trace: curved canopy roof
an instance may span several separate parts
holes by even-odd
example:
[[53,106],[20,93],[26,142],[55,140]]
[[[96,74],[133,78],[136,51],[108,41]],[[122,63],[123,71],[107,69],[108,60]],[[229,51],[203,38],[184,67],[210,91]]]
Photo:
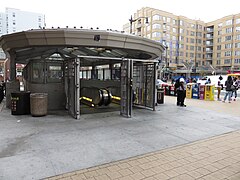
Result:
[[33,30],[26,31],[5,35],[0,38],[0,44],[4,51],[10,54],[10,59],[14,54],[15,62],[18,63],[26,63],[30,60],[35,59],[45,59],[54,55],[59,56],[63,59],[74,57],[84,57],[83,65],[90,65],[96,61],[104,63],[104,59],[118,58],[122,58],[144,60],[153,60],[161,56],[164,49],[163,45],[157,42],[141,37],[117,32],[96,30],[76,29],[39,29]]

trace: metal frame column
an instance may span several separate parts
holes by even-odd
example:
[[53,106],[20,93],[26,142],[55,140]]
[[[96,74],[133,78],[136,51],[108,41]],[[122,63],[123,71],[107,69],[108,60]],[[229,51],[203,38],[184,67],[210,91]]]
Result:
[[76,119],[80,119],[80,58],[76,58],[75,61],[75,113],[76,117],[75,117]]

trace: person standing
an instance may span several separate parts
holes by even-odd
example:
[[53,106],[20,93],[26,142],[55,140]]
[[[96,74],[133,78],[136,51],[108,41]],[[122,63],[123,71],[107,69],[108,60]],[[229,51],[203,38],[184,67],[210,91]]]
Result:
[[221,84],[222,76],[220,76],[218,81],[217,92],[218,90],[217,95],[218,102],[219,101],[221,101],[220,95],[221,93],[222,85]]
[[[235,76],[233,80],[233,86],[232,85],[233,89],[232,89],[232,95],[231,95],[231,98],[233,98],[234,101],[236,101],[236,98],[237,98],[238,82],[237,78]],[[235,96],[234,95],[235,95]],[[234,96],[234,97],[233,97]]]
[[180,84],[178,88],[178,92],[177,90],[178,94],[178,100],[179,106],[183,107],[187,107],[186,106],[184,103],[184,102],[186,95],[186,87],[184,78],[180,78],[179,83],[180,81]]
[[228,77],[225,83],[226,89],[226,91],[223,102],[225,102],[228,96],[228,100],[230,104],[231,102],[232,89],[233,81],[231,76],[228,76]]
[[177,96],[177,106],[180,106],[180,94],[179,90],[180,84],[180,79],[183,78],[184,80],[184,76],[182,73],[181,76],[178,78],[176,80],[174,85],[176,94]]

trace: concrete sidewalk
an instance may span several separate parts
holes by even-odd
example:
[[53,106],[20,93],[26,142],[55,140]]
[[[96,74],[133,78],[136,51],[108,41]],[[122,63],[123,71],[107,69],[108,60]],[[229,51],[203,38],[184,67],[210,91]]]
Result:
[[[186,99],[187,108],[176,106],[176,97],[165,96],[165,103],[156,107],[156,111],[152,111],[140,109],[133,109],[133,118],[124,118],[120,116],[118,112],[104,113],[83,115],[79,121],[71,118],[64,112],[59,112],[59,115],[53,115],[50,111],[47,116],[39,118],[35,118],[28,115],[18,116],[12,116],[10,110],[5,108],[0,113],[0,179],[14,180],[17,179],[40,179],[49,177],[58,178],[63,178],[62,174],[70,172],[72,173],[63,175],[70,179],[83,177],[86,179],[94,176],[101,178],[134,179],[145,179],[149,178],[162,179],[166,178],[193,179],[197,177],[201,179],[212,176],[208,171],[213,172],[220,172],[212,169],[223,160],[232,164],[222,168],[232,169],[239,168],[226,177],[236,178],[240,170],[239,166],[239,155],[233,152],[240,152],[239,145],[240,116],[239,112],[240,100],[229,104],[216,101],[205,101],[190,99]],[[187,167],[187,173],[177,174],[177,168]],[[210,166],[215,160],[215,166],[206,169],[205,162],[210,159]],[[106,173],[99,171],[94,175],[96,169],[101,169],[106,167],[111,172]],[[157,169],[155,169],[151,163],[157,164]],[[200,167],[198,162],[203,164],[205,165]],[[85,174],[86,170],[91,173]],[[220,144],[229,142],[231,144]],[[195,166],[195,170],[190,168]],[[198,176],[197,172],[202,174]],[[215,178],[219,179],[217,174]],[[214,153],[220,154],[215,156]],[[213,159],[209,158],[213,155]],[[138,160],[141,164],[137,164]],[[145,162],[147,158],[149,161]],[[81,177],[74,177],[76,175]]]

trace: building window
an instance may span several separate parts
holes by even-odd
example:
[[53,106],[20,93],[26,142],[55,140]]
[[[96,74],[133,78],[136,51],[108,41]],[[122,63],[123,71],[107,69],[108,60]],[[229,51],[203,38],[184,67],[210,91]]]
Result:
[[217,50],[221,50],[221,45],[218,45],[217,48]]
[[225,49],[229,49],[232,48],[232,44],[225,44]]
[[183,44],[179,44],[179,48],[182,49],[184,48],[184,45]]
[[224,23],[219,23],[218,26],[218,28],[221,28],[223,24]]
[[240,40],[240,35],[236,35],[236,40]]
[[225,56],[231,56],[231,51],[226,51],[225,54]]
[[184,37],[183,36],[179,36],[179,41],[184,41]]
[[177,25],[177,22],[174,18],[173,21],[173,25]]
[[197,43],[200,44],[202,43],[202,40],[201,39],[197,39]]
[[218,38],[218,43],[221,43],[221,38],[222,37]]
[[194,57],[194,53],[190,53],[190,57],[193,58]]
[[180,34],[183,34],[184,33],[184,29],[180,28]]
[[219,30],[218,33],[218,35],[221,35],[222,34],[222,30]]
[[191,31],[191,35],[190,33],[191,36],[195,36],[195,32]]
[[240,64],[240,59],[236,58],[234,61],[235,64]]
[[12,14],[12,17],[15,17],[16,15],[14,11]]
[[217,65],[220,65],[221,64],[221,60],[217,60]]
[[232,33],[232,28],[226,28],[226,33]]
[[240,18],[239,18],[237,19],[236,20],[236,24],[240,24]]
[[232,38],[232,36],[225,36],[225,41],[230,41]]
[[183,24],[185,23],[181,20],[179,20],[180,27],[181,26],[185,25]]
[[197,25],[197,29],[202,29],[202,25]]
[[231,59],[224,59],[224,64],[231,64]]
[[197,58],[201,58],[201,54],[199,52],[197,55]]
[[190,43],[194,43],[195,41],[195,39],[191,38],[190,41]]
[[235,56],[240,56],[240,51],[235,51]]
[[201,46],[198,46],[197,49],[197,51],[201,51],[202,50]]
[[153,24],[153,29],[161,29],[161,25],[159,24]]
[[226,25],[232,25],[232,18],[231,20],[227,20],[226,23]]
[[221,57],[221,53],[217,53],[217,56],[218,58]]
[[202,33],[200,32],[196,32],[196,34],[198,37],[202,37]]
[[167,22],[170,23],[171,22],[171,18],[167,17]]
[[161,18],[161,16],[159,15],[154,15],[153,18],[153,20],[160,20]]
[[191,28],[195,29],[195,24],[191,24]]
[[188,52],[186,52],[186,57],[188,57]]
[[150,31],[151,30],[151,26],[147,26],[147,31]]
[[172,28],[173,33],[177,33],[177,32],[176,28]]
[[160,37],[161,35],[161,33],[159,32],[154,32],[153,34],[152,32],[152,37]]
[[190,50],[193,51],[194,51],[194,46],[190,46]]
[[162,19],[165,23],[166,21],[166,17],[163,16]]
[[236,28],[236,32],[240,32],[240,26],[239,26],[237,27]]
[[236,43],[235,44],[235,48],[240,48],[240,42]]

